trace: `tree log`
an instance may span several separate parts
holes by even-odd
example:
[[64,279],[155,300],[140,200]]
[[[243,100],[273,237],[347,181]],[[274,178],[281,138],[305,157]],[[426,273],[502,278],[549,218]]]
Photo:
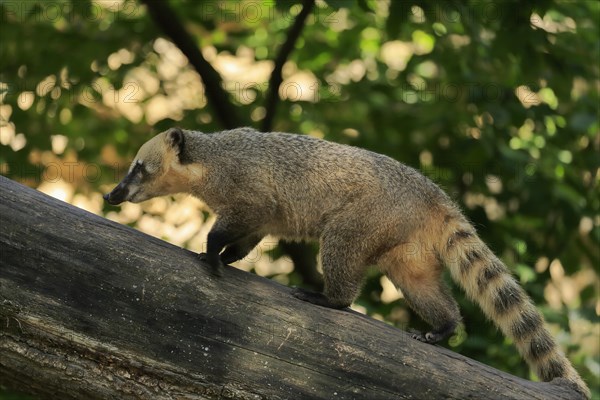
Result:
[[396,328],[354,312],[328,309],[301,302],[290,295],[290,288],[228,266],[222,278],[213,277],[193,253],[52,198],[0,176],[0,384],[11,389],[35,394],[38,398],[85,399],[305,399],[531,399],[569,399],[574,394],[567,389],[548,383],[530,382],[489,367],[441,347],[420,343]]

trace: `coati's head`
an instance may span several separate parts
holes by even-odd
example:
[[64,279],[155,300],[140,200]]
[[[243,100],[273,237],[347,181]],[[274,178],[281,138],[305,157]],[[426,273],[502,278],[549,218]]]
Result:
[[127,174],[119,184],[109,193],[104,195],[104,199],[111,204],[116,205],[126,201],[137,203],[159,196],[184,192],[189,189],[190,173],[190,167],[181,163],[181,157],[185,144],[185,134],[180,128],[172,128],[153,137],[140,148],[129,169]]

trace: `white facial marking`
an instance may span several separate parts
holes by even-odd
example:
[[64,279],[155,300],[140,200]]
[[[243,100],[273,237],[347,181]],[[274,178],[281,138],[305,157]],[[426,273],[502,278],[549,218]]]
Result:
[[129,169],[128,172],[129,173],[133,170],[136,165],[143,165],[143,163],[142,161],[138,159],[139,160],[134,160],[131,164]]

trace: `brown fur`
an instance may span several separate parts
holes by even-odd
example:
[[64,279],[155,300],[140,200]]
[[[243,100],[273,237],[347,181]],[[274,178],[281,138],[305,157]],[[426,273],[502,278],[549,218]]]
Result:
[[472,226],[442,190],[420,173],[388,157],[364,150],[303,136],[279,133],[262,133],[244,128],[207,135],[203,133],[174,129],[161,133],[142,146],[126,177],[105,199],[113,204],[128,201],[139,202],[156,196],[180,192],[190,193],[204,200],[219,216],[208,236],[207,252],[203,257],[219,275],[222,262],[231,263],[247,255],[266,234],[288,238],[320,240],[325,285],[323,294],[295,291],[297,297],[323,306],[341,308],[349,306],[359,293],[367,266],[375,264],[402,290],[408,303],[432,328],[431,332],[414,334],[417,340],[432,343],[448,337],[460,321],[459,308],[441,278],[444,266],[448,267],[452,277],[515,345],[540,378],[569,384],[589,398],[589,390],[560,350],[545,327],[541,315],[504,265],[478,237]]

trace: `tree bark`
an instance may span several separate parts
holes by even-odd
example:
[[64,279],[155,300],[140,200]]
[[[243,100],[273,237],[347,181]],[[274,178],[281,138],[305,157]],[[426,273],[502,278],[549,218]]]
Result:
[[213,277],[193,253],[59,201],[0,176],[0,385],[34,394],[40,398],[127,399],[131,398],[166,399],[438,399],[568,399],[574,395],[567,389],[547,383],[532,383],[486,366],[443,348],[412,340],[405,332],[354,312],[321,308],[292,298],[289,288],[228,266],[222,278]]

